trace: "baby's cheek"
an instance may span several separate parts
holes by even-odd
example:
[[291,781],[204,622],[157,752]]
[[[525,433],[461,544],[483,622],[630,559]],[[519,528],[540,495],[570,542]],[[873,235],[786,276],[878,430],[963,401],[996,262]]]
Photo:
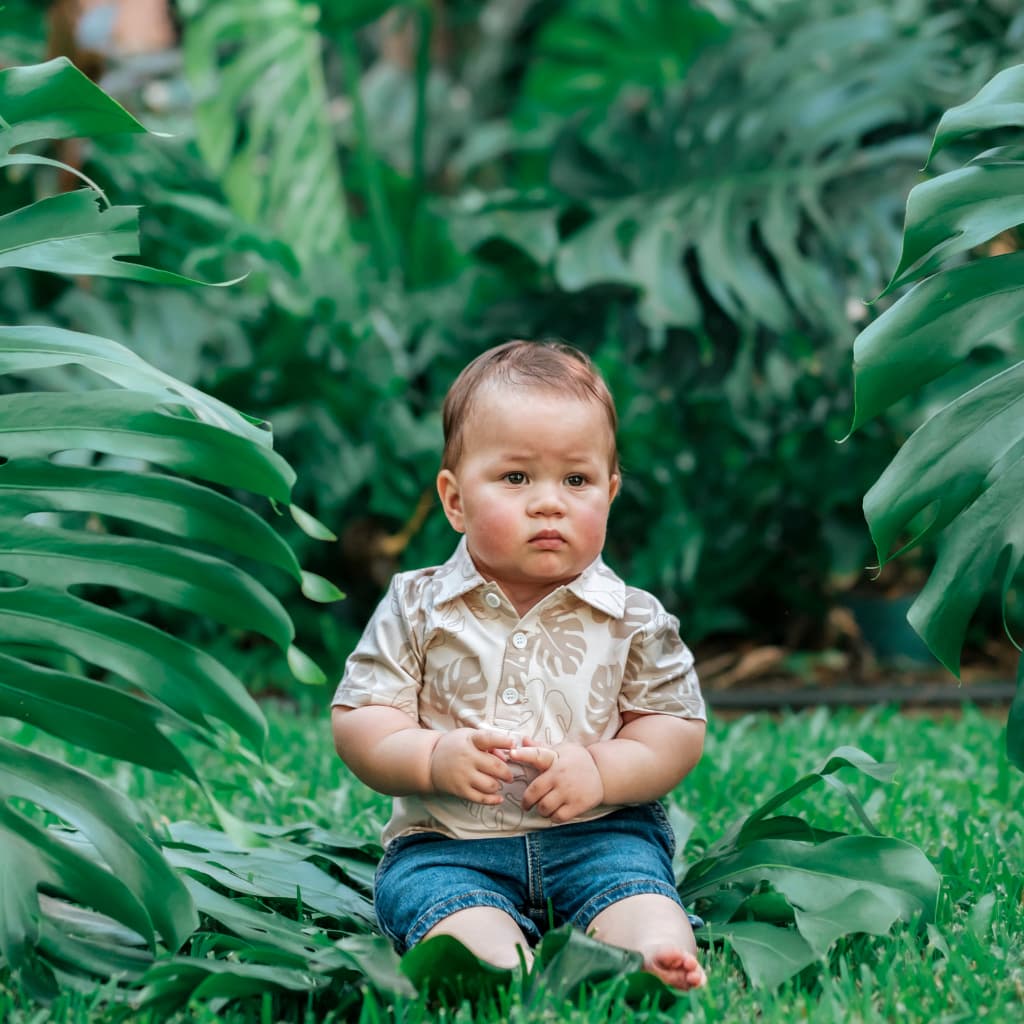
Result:
[[606,540],[607,514],[589,509],[577,517],[574,523],[577,543],[589,553],[600,554]]

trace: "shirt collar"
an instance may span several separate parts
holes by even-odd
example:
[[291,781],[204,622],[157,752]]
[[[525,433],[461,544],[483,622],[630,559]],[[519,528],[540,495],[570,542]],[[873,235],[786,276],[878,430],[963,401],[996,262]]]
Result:
[[[620,620],[625,612],[625,584],[620,577],[609,568],[599,556],[574,580],[566,585],[565,589],[597,610]],[[491,586],[477,570],[468,551],[466,540],[463,535],[453,555],[434,573],[434,605],[447,603],[476,589]]]

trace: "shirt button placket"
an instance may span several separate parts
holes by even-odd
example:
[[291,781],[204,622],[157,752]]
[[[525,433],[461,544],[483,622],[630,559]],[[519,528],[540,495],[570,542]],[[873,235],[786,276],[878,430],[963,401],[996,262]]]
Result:
[[[515,679],[524,679],[529,660],[529,655],[526,650],[530,641],[527,633],[521,630],[517,630],[509,636],[505,653],[503,674],[504,684],[498,692],[499,708],[503,705],[510,709],[522,704],[526,698],[520,687],[512,684]],[[518,720],[518,716],[512,713],[511,720]]]

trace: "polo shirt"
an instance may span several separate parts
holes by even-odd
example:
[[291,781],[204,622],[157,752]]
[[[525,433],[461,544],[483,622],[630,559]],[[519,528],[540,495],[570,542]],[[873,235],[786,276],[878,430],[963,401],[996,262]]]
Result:
[[[551,747],[567,740],[587,745],[614,737],[623,724],[622,712],[658,713],[705,721],[706,713],[691,653],[680,637],[678,621],[648,592],[626,585],[599,557],[570,583],[559,587],[521,617],[496,582],[485,580],[475,568],[464,538],[444,565],[396,574],[347,663],[331,705],[355,708],[377,704],[399,708],[425,728],[446,732],[461,727],[500,729]],[[504,785],[501,805],[484,805],[446,794],[395,797],[383,842],[408,833],[431,830],[455,838],[507,837],[553,824],[535,809],[523,811],[522,794],[537,770],[510,762],[516,780]],[[615,810],[617,805],[601,805],[576,820],[590,820]]]

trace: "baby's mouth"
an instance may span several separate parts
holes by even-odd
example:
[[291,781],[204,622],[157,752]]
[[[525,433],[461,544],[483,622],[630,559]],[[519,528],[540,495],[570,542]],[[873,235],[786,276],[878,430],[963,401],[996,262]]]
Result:
[[543,549],[553,550],[561,547],[566,543],[564,538],[558,531],[552,530],[541,530],[530,538],[529,543],[533,546]]

